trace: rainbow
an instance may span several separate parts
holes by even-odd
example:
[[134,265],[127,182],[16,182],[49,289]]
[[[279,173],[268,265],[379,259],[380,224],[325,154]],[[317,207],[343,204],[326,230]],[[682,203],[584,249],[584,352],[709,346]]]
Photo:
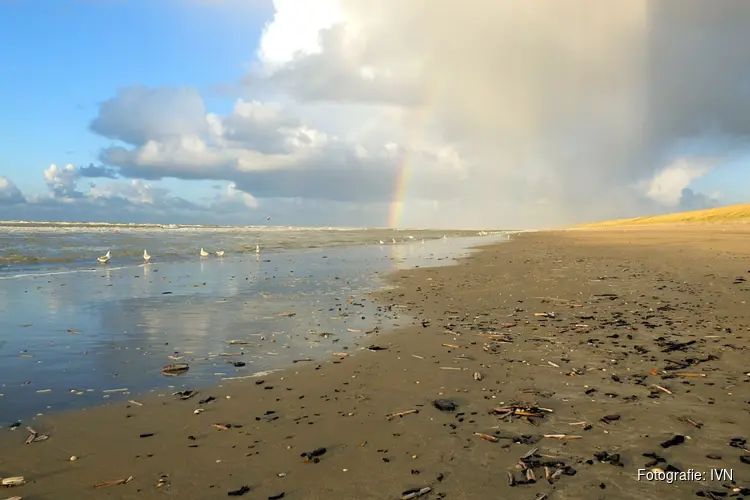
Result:
[[393,194],[389,209],[387,227],[398,228],[402,222],[405,201],[415,155],[415,149],[421,142],[424,130],[424,126],[434,108],[435,99],[442,82],[442,78],[429,81],[423,94],[424,98],[418,107],[411,113],[407,122],[407,132],[408,140],[406,153],[397,171],[393,189]]

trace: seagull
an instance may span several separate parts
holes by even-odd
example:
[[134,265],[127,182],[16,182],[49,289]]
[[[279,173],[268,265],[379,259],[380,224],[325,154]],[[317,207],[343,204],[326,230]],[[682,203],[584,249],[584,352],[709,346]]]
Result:
[[395,238],[392,238],[392,244],[396,244],[396,242]]
[[146,249],[144,249],[143,254],[143,258],[145,262],[149,262],[151,258],[151,257],[148,253]]
[[221,257],[223,256],[225,252],[223,250],[219,250],[215,252],[217,257]]
[[106,262],[107,264],[111,257],[111,254],[109,250],[104,256],[97,257],[97,260],[101,263],[105,264]]
[[410,235],[407,237],[412,240],[414,239],[414,236]]
[[201,248],[200,251],[200,256],[203,257],[207,257],[209,255],[208,252],[205,251],[204,248]]
[[256,244],[255,253],[258,254],[260,253],[260,249],[259,245]]
[[423,239],[421,239],[421,243],[424,244],[425,242],[425,240]]
[[379,244],[382,245],[384,244],[384,241],[383,240],[379,240]]

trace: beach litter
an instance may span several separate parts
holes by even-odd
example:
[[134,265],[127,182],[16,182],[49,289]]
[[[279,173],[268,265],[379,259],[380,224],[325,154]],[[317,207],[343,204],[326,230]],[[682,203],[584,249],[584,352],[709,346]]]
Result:
[[320,457],[326,453],[327,449],[325,447],[321,447],[308,452],[304,452],[300,455],[304,460],[305,463],[317,463],[320,461]]
[[14,487],[24,485],[26,482],[24,476],[15,476],[13,477],[8,477],[0,479],[0,485],[4,487]]
[[248,486],[244,485],[242,486],[236,490],[234,490],[227,492],[227,496],[242,496],[249,492],[250,492],[250,488]]
[[173,396],[177,396],[181,400],[187,400],[193,397],[198,394],[198,390],[182,390],[184,391],[179,391],[172,393]]
[[532,418],[543,419],[546,413],[552,413],[553,410],[536,406],[516,405],[510,405],[512,406],[497,407],[490,410],[490,413],[494,414],[509,421],[513,419],[513,417],[520,417],[525,419],[531,423],[536,423]]
[[[509,486],[513,487],[521,485],[527,485],[534,484],[538,481],[534,469],[542,469],[544,474],[544,478],[549,484],[553,484],[563,475],[573,476],[578,472],[561,460],[551,459],[547,456],[540,455],[537,448],[533,448],[521,456],[518,462],[512,469],[506,471]],[[513,471],[521,471],[522,479],[517,478]],[[542,498],[546,498],[546,494],[542,494]]]
[[163,367],[161,373],[165,376],[176,376],[181,375],[185,373],[189,370],[189,365],[186,363],[175,363],[173,364],[168,364]]
[[386,419],[390,421],[396,417],[402,417],[406,415],[415,414],[419,413],[419,409],[412,409],[410,410],[395,412],[386,415]]
[[407,490],[402,493],[401,500],[413,500],[423,496],[431,492],[433,488],[429,487],[425,487],[421,488],[415,488]]
[[475,431],[474,435],[477,436],[482,439],[491,442],[498,442],[499,438],[496,437],[488,434],[476,432]]
[[123,479],[119,479],[107,481],[96,483],[93,487],[98,489],[103,488],[126,484],[133,480],[133,476],[129,476],[128,478]]
[[26,440],[24,444],[30,444],[36,442],[40,442],[49,439],[49,435],[45,434],[39,434],[34,428],[30,427],[25,427],[30,434]]

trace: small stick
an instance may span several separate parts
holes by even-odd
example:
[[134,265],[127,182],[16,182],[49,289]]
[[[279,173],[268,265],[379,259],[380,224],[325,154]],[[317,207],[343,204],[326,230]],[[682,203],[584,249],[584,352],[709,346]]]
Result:
[[419,359],[424,359],[424,357],[418,355],[412,354],[412,357]]
[[487,434],[475,432],[474,435],[479,437],[484,440],[492,442],[498,442],[499,440],[497,437]]
[[568,424],[568,425],[579,426],[586,426],[587,424],[587,422],[583,421],[579,422],[573,422]]
[[679,373],[674,375],[681,377],[693,377],[698,378],[707,376],[707,374],[703,373]]
[[538,448],[532,448],[532,449],[523,455],[522,455],[521,459],[525,459],[530,457],[534,455],[538,450]]
[[139,406],[143,406],[143,403],[141,403],[137,401],[133,400],[129,400],[128,402],[135,405]]
[[94,486],[94,488],[101,488],[114,486],[119,485],[126,484],[132,480],[134,476],[129,476],[128,478],[108,481],[97,483]]
[[560,439],[582,439],[582,436],[577,435],[555,434],[547,434],[542,436],[545,438]]
[[551,472],[548,466],[544,466],[545,478],[548,482],[550,480],[551,476]]
[[394,412],[386,415],[386,420],[391,420],[396,417],[402,417],[406,415],[419,413],[419,409],[413,409],[409,410],[397,412]]
[[440,344],[444,347],[455,349],[457,349],[460,347],[457,345],[450,344],[444,343]]
[[534,483],[536,482],[536,478],[532,468],[527,468],[525,471],[526,479],[528,483]]
[[691,425],[692,425],[697,428],[702,428],[703,424],[692,419],[688,417],[679,417],[678,420],[682,421]]
[[431,491],[431,487],[424,487],[417,491],[412,492],[402,496],[400,500],[410,500],[418,498],[430,492]]
[[222,424],[210,424],[214,427],[220,430],[227,430],[231,429],[227,426]]
[[666,393],[672,395],[673,393],[673,392],[666,388],[662,386],[656,384],[652,384],[652,388],[653,387]]
[[350,356],[350,354],[341,352],[335,353],[337,352],[332,353],[333,356],[342,357],[346,357]]
[[529,417],[543,417],[543,413],[527,412],[529,411],[520,410],[516,410],[512,413],[515,415]]
[[462,368],[458,367],[440,367],[441,369],[446,370],[462,370]]
[[563,470],[561,469],[557,469],[550,477],[549,481],[550,483],[551,484],[560,477],[562,476],[563,472]]

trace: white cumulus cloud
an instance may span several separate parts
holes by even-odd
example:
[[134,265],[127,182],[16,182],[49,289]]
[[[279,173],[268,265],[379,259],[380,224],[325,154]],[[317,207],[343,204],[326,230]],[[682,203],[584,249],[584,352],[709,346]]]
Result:
[[25,198],[20,190],[11,180],[4,176],[0,176],[0,205],[10,205],[24,202]]
[[[318,206],[326,203],[369,207],[358,211],[364,224],[385,223],[387,208],[403,185],[403,225],[539,226],[692,207],[708,200],[691,191],[690,184],[710,170],[693,165],[694,157],[713,157],[712,168],[720,168],[729,156],[743,152],[750,129],[750,29],[750,5],[746,2],[615,0],[593,2],[586,0],[378,0],[274,0],[275,13],[263,32],[258,52],[231,113],[213,114],[195,88],[125,88],[101,105],[90,129],[117,142],[101,152],[102,163],[120,176],[153,181],[166,177],[226,181],[255,201],[299,199]],[[698,141],[702,149],[698,154],[688,146]],[[320,210],[318,223],[325,224],[326,210]]]

